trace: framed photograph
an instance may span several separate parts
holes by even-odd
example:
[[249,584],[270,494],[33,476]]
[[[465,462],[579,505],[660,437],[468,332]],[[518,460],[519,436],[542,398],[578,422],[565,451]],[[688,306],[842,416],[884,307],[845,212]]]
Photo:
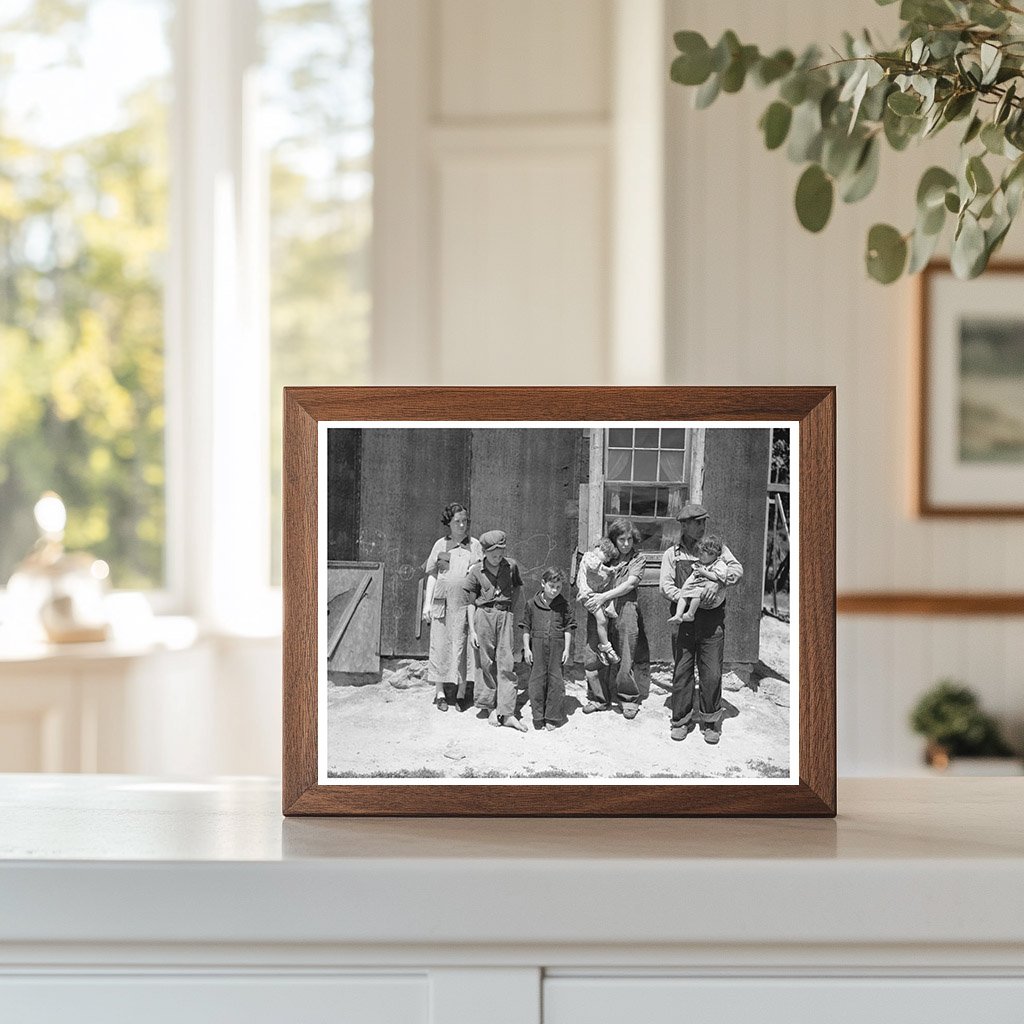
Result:
[[916,507],[920,516],[1024,516],[1024,305],[1020,302],[1024,281],[1024,263],[991,264],[982,277],[967,281],[957,280],[947,263],[934,263],[922,273],[919,288],[919,384]]
[[835,815],[835,392],[823,388],[288,388],[284,400],[284,813],[288,815],[670,816],[685,815]]

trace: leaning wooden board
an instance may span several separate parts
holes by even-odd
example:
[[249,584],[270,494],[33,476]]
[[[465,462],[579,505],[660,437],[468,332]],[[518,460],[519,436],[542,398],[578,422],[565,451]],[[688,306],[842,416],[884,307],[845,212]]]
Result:
[[380,671],[380,655],[381,616],[384,566],[381,562],[328,561],[327,565],[328,643],[328,669],[332,671],[365,673]]

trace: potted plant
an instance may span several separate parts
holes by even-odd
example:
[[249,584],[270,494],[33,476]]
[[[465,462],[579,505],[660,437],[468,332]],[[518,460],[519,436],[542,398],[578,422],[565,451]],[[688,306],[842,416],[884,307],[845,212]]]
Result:
[[982,710],[977,697],[970,688],[950,680],[942,680],[922,696],[910,715],[910,723],[914,731],[926,738],[925,762],[937,770],[948,770],[954,758],[1013,758],[1014,752],[1002,737],[999,727],[993,718]]

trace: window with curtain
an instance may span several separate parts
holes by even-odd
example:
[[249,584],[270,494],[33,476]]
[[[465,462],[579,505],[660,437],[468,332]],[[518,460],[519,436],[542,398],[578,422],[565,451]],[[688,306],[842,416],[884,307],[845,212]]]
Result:
[[630,518],[640,531],[643,551],[659,552],[672,545],[678,532],[676,517],[688,499],[689,483],[687,478],[688,432],[685,428],[630,427],[608,429],[606,437],[604,518],[606,528],[618,517]]

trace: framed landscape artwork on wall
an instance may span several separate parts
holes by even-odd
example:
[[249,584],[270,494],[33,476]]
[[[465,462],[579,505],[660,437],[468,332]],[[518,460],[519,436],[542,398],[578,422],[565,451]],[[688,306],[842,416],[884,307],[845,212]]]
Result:
[[983,276],[966,282],[956,278],[946,263],[934,263],[922,273],[919,287],[918,440],[916,447],[916,511],[922,516],[1024,516],[1024,303],[1024,264],[991,264]]
[[284,813],[290,814],[407,815],[831,815],[835,813],[835,570],[834,391],[829,388],[726,389],[702,388],[292,388],[285,391],[284,603]]

